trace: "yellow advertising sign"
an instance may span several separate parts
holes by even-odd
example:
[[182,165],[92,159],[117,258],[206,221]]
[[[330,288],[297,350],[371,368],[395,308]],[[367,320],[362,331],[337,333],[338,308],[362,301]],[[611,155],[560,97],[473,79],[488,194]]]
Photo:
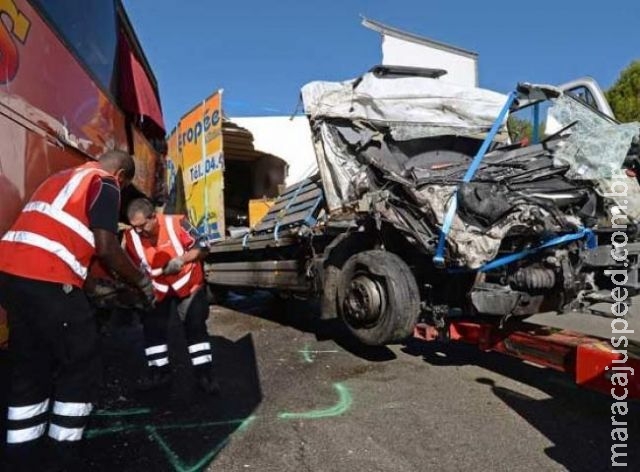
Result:
[[218,91],[191,110],[180,121],[178,126],[177,147],[182,170],[182,178],[188,217],[194,226],[211,240],[223,239],[224,235],[223,171],[224,163],[222,148],[222,124],[221,91]]

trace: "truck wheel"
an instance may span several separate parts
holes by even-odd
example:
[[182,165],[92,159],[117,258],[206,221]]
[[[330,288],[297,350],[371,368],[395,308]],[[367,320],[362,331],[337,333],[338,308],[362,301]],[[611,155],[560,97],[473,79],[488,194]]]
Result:
[[410,269],[404,261],[395,254],[379,250],[371,250],[356,254],[347,260],[342,269],[341,278],[338,288],[338,306],[341,316],[349,330],[363,343],[369,345],[383,345],[399,342],[411,335],[420,315],[420,296],[416,281]]

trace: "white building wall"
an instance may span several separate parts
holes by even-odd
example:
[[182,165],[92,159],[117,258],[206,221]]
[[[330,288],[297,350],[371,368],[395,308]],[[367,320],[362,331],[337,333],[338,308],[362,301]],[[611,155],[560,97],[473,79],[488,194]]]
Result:
[[477,66],[476,59],[460,54],[401,39],[387,35],[383,35],[382,45],[383,65],[394,65],[444,69],[449,72],[440,78],[441,81],[458,85],[472,87],[477,87]]
[[284,116],[269,116],[267,117],[229,117],[231,121],[249,130],[254,136],[254,149],[280,157],[288,163],[289,169],[286,184],[291,185],[317,172],[317,162],[313,148],[311,132],[307,116],[296,116],[292,119]]

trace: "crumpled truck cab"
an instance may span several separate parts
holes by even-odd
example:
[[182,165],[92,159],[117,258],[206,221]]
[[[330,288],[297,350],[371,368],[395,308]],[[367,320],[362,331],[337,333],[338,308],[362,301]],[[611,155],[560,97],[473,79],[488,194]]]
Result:
[[[439,81],[433,71],[418,69],[395,74],[392,66],[377,67],[360,77],[342,82],[311,82],[302,88],[303,111],[309,117],[319,174],[285,190],[259,225],[242,239],[214,244],[207,265],[207,278],[213,286],[261,288],[321,297],[323,318],[340,317],[359,340],[367,344],[389,344],[408,337],[419,321],[442,327],[448,319],[525,317],[541,312],[582,310],[596,303],[611,302],[612,279],[607,271],[619,271],[619,285],[633,295],[639,289],[637,227],[640,216],[640,187],[637,180],[639,123],[621,124],[610,117],[610,109],[602,111],[577,98],[578,80],[566,88],[520,83],[507,95],[484,89],[460,87]],[[594,82],[584,82],[597,94]]]

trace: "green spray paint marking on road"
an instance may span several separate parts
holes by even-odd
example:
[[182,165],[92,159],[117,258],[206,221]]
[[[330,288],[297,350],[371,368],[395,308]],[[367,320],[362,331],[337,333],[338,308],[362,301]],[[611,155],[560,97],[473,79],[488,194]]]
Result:
[[326,353],[336,353],[340,351],[334,350],[309,350],[309,345],[305,343],[305,347],[304,349],[299,351],[303,356],[304,361],[307,363],[313,363],[314,359],[312,358],[311,354]]
[[140,431],[145,430],[150,427],[152,427],[156,430],[184,430],[188,429],[210,427],[240,424],[240,428],[249,418],[251,421],[256,418],[252,416],[246,419],[237,419],[222,421],[206,422],[202,423],[180,424],[156,425],[134,425],[118,424],[105,428],[98,428],[87,430],[85,433],[85,437],[89,439],[105,435],[123,432]]
[[147,408],[134,408],[136,409],[120,410],[116,410],[112,411],[108,410],[99,410],[93,413],[94,415],[99,416],[116,416],[118,417],[125,416],[142,415],[151,413],[151,409]]
[[302,351],[298,351],[301,352],[303,354],[303,358],[305,362],[310,363],[314,362],[310,355],[308,342]]
[[132,425],[115,425],[115,426],[104,428],[100,428],[92,429],[85,431],[84,436],[86,439],[90,439],[101,436],[123,432],[128,432],[137,430],[142,428],[140,426]]
[[[96,428],[85,431],[85,438],[90,439],[101,436],[118,433],[147,430],[152,427],[154,431],[173,430],[182,430],[239,424],[240,425],[236,432],[244,431],[259,416],[253,415],[247,418],[198,423],[155,425],[143,424],[145,425],[116,424],[112,426],[104,428]],[[335,383],[334,387],[339,396],[338,402],[334,406],[324,409],[312,410],[304,412],[282,412],[278,414],[278,418],[283,420],[298,419],[318,419],[339,416],[349,410],[353,401],[349,389],[341,383]],[[116,416],[114,411],[114,414],[105,416]]]
[[169,462],[177,472],[200,472],[204,467],[208,466],[217,455],[230,441],[230,437],[225,438],[199,460],[195,464],[189,465],[183,462],[179,456],[174,452],[157,431],[154,427],[148,427],[147,430],[151,437],[159,446],[165,454]]
[[[252,415],[246,418],[220,421],[197,423],[155,425],[147,424],[135,425],[118,422],[109,427],[92,429],[85,431],[85,438],[89,439],[111,434],[128,432],[146,432],[151,440],[156,443],[176,472],[200,472],[210,464],[216,457],[229,443],[232,436],[244,433],[259,416]],[[219,442],[196,462],[192,464],[185,463],[182,459],[169,445],[159,431],[184,430],[229,425],[239,425],[235,431]],[[337,402],[334,406],[325,409],[311,410],[304,412],[282,412],[276,416],[281,420],[302,419],[320,419],[340,416],[349,410],[353,401],[349,389],[340,383],[334,383],[334,387],[339,397]],[[144,408],[117,411],[101,410],[96,411],[93,415],[103,417],[119,417],[143,415],[152,413],[151,409]],[[314,359],[310,354],[325,353],[336,353],[336,350],[318,351],[309,349],[308,342],[301,352],[306,363],[313,363]]]
[[290,412],[284,412],[277,415],[281,419],[316,419],[339,416],[346,412],[351,407],[352,401],[352,397],[347,387],[346,387],[340,383],[335,383],[334,388],[338,391],[339,397],[338,402],[332,407],[321,410],[312,410],[305,412],[294,413]]
[[[124,432],[145,431],[160,448],[176,472],[199,472],[210,463],[224,447],[229,443],[231,436],[245,432],[257,417],[252,415],[246,418],[242,419],[198,423],[167,425],[136,425],[118,424],[111,427],[95,429],[89,430],[85,432],[85,438],[89,439],[105,435]],[[164,430],[183,430],[197,428],[203,428],[215,426],[233,425],[234,423],[239,425],[235,432],[230,435],[219,442],[195,463],[190,465],[185,463],[171,448],[166,441],[161,435],[159,431]],[[116,412],[110,412],[112,415],[101,415],[104,416],[116,416]],[[130,415],[132,412],[125,412],[123,416]]]
[[238,433],[244,433],[257,417],[257,416],[252,415],[252,416],[247,417],[240,425],[236,431]]
[[[220,452],[231,441],[231,436],[243,433],[247,430],[249,426],[256,418],[256,416],[250,416],[242,421],[238,420],[201,424],[200,427],[212,424],[235,424],[240,423],[240,425],[232,435],[225,438],[217,444],[199,460],[194,464],[189,465],[184,463],[181,459],[171,448],[157,431],[160,427],[147,426],[145,429],[150,435],[153,440],[157,443],[165,454],[170,463],[177,472],[198,472],[211,463]],[[175,428],[185,427],[195,427],[198,425],[176,425]],[[162,429],[171,429],[167,427]]]
[[244,423],[250,418],[252,422],[255,416],[251,416],[246,419],[236,419],[220,421],[209,422],[199,423],[183,424],[167,425],[152,425],[157,430],[172,430],[176,429],[180,430],[198,428],[216,426],[223,426],[227,425],[238,424],[242,425]]

